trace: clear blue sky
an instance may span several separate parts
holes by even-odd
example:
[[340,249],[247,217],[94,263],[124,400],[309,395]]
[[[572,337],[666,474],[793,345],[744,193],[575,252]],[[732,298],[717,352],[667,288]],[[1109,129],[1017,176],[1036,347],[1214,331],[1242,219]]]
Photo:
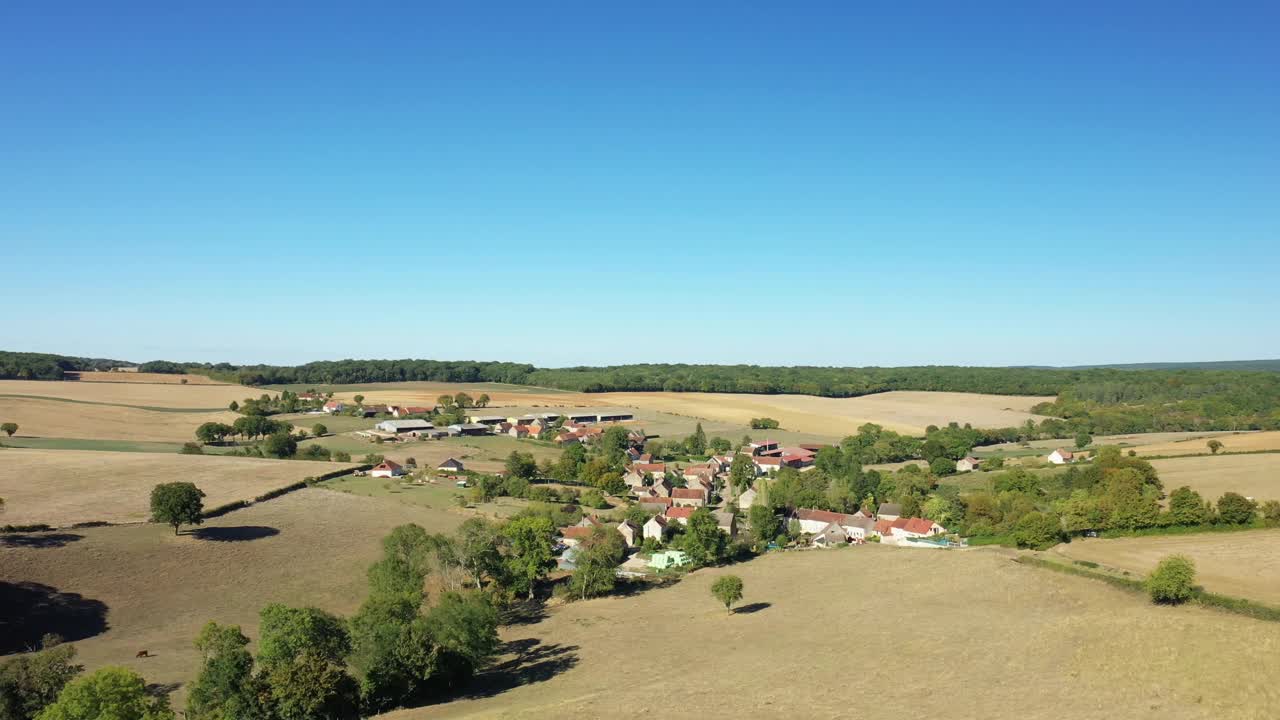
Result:
[[1059,364],[1280,357],[1280,7],[1273,3],[803,3],[350,3],[65,3],[9,1],[0,6],[0,348],[124,358],[288,363],[347,357],[506,359],[552,365],[663,361],[781,364]]

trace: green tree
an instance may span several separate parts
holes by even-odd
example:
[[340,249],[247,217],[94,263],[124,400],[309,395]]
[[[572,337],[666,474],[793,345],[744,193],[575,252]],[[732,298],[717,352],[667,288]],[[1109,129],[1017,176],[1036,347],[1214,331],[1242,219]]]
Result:
[[505,462],[505,468],[509,476],[529,480],[536,478],[538,469],[536,461],[531,453],[523,453],[516,451],[512,451],[508,456]]
[[580,599],[598,596],[610,592],[616,584],[616,570],[625,553],[625,548],[621,535],[611,528],[597,527],[590,536],[579,545],[580,550],[576,558],[576,567],[570,579],[569,588],[572,595]]
[[601,491],[594,489],[583,491],[579,499],[580,504],[586,507],[597,509],[603,509],[609,507],[609,505]]
[[779,535],[782,530],[781,521],[771,506],[755,503],[748,511],[748,518],[752,536],[757,546],[763,547]]
[[59,694],[57,700],[38,714],[36,720],[171,720],[174,716],[165,699],[152,697],[146,693],[146,683],[140,675],[126,668],[107,666],[91,674],[68,683]]
[[448,592],[442,595],[437,603],[426,616],[426,624],[433,640],[438,647],[464,658],[470,665],[469,673],[471,669],[482,667],[495,653],[499,644],[497,613],[483,594]]
[[501,529],[506,540],[508,551],[504,559],[506,574],[513,591],[525,594],[529,599],[533,598],[535,585],[555,566],[554,549],[556,528],[549,517],[537,515],[514,518]]
[[459,392],[454,395],[453,401],[455,405],[460,408],[465,408],[472,407],[474,403],[470,395],[464,392]]
[[1030,512],[1020,518],[1014,528],[1013,537],[1018,546],[1042,550],[1051,547],[1061,541],[1063,533],[1061,523],[1058,517],[1048,513]]
[[263,445],[263,451],[268,455],[282,459],[291,457],[296,454],[297,448],[297,442],[289,433],[281,431],[269,435]]
[[484,408],[488,406],[491,401],[490,395],[483,393],[477,397],[475,401],[476,407],[480,408]]
[[232,426],[218,422],[207,422],[202,424],[196,429],[195,434],[196,439],[202,443],[209,444],[220,443],[224,441],[227,436],[232,434],[234,430]]
[[274,716],[280,720],[321,720],[359,717],[359,693],[357,683],[345,669],[345,663],[331,660],[308,648],[288,661],[271,667],[265,674],[266,688]]
[[358,394],[353,397],[354,402],[358,405],[362,405],[365,398],[362,394]]
[[460,524],[456,537],[456,549],[460,564],[471,576],[477,590],[482,588],[484,580],[499,577],[503,567],[500,551],[500,543],[501,535],[493,524],[482,518],[471,518]]
[[[1260,508],[1264,518],[1268,524],[1273,524],[1280,523],[1280,501],[1270,500],[1263,503]],[[4,502],[0,499],[0,508]]]
[[686,439],[686,444],[688,452],[693,455],[701,455],[705,454],[707,447],[707,438],[700,421],[696,426],[693,434]]
[[715,580],[711,587],[711,594],[726,607],[728,613],[732,614],[732,605],[740,601],[743,596],[743,582],[741,578],[735,575],[725,575]]
[[296,608],[277,603],[265,606],[260,613],[260,632],[258,662],[265,668],[283,665],[305,652],[310,652],[325,660],[341,663],[351,649],[350,639],[345,624],[340,618],[314,607]]
[[160,522],[171,525],[177,535],[181,524],[202,524],[203,503],[202,498],[206,495],[191,482],[174,482],[156,485],[153,489],[150,499],[151,518],[153,522]]
[[334,462],[351,463],[351,455],[345,451],[336,450],[332,452],[331,458]]
[[1093,440],[1092,436],[1087,432],[1081,432],[1075,434],[1075,445],[1077,449],[1083,449],[1089,446]]
[[237,626],[222,626],[209,621],[194,642],[202,657],[202,667],[188,694],[186,717],[190,720],[236,720],[240,718],[265,717],[269,714],[259,704],[262,689],[253,674],[254,661],[247,648],[249,641]]
[[31,720],[43,709],[54,702],[65,686],[83,670],[83,666],[72,663],[76,652],[72,645],[62,644],[57,636],[46,636],[42,644],[42,650],[33,654],[17,656],[0,666],[0,720]]
[[728,452],[732,447],[731,442],[725,438],[718,436],[716,436],[711,438],[708,444],[709,449],[714,453],[721,454]]
[[726,556],[728,545],[727,535],[721,531],[715,518],[706,508],[699,508],[690,515],[684,532],[680,539],[680,545],[694,565],[706,565],[720,561]]
[[1233,492],[1227,492],[1222,495],[1217,503],[1219,517],[1224,524],[1248,524],[1254,521],[1257,510],[1257,503]]
[[12,437],[16,433],[19,428],[19,424],[12,422],[6,422],[0,425],[0,431],[5,432],[8,437]]
[[1216,454],[1221,451],[1223,447],[1223,443],[1216,439],[1212,439],[1207,442],[1207,446],[1211,453],[1211,454]]
[[1173,491],[1169,498],[1169,514],[1174,524],[1187,526],[1200,525],[1209,522],[1212,516],[1212,509],[1199,494],[1188,487],[1184,486]]
[[1162,560],[1147,578],[1146,587],[1154,603],[1178,604],[1190,599],[1194,593],[1195,566],[1191,559],[1181,555],[1173,555]]
[[328,430],[327,426],[321,423],[315,423],[312,428],[312,435],[318,438],[328,434]]
[[740,494],[752,487],[756,477],[756,467],[751,457],[743,453],[736,454],[730,465],[729,481],[735,493]]
[[228,408],[231,412],[238,412],[240,408],[239,402],[233,400],[229,403]]
[[938,456],[929,463],[930,470],[934,475],[941,476],[951,475],[957,473],[955,461],[945,456]]

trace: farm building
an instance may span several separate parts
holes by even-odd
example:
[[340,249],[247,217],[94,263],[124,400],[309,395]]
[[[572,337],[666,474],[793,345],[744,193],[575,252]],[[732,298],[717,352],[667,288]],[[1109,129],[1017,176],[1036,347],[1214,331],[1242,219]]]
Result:
[[596,421],[601,423],[610,422],[617,422],[630,420],[634,418],[633,413],[615,412],[609,413],[601,413],[596,416]]
[[969,472],[979,470],[981,461],[977,458],[970,456],[961,459],[956,462],[956,472]]
[[671,496],[674,506],[692,508],[701,507],[706,504],[706,494],[704,490],[692,488],[676,488],[671,491]]
[[386,460],[370,470],[369,475],[372,477],[380,477],[385,478],[398,477],[406,474],[405,469],[399,464],[390,460]]
[[731,538],[735,536],[736,532],[736,518],[732,513],[725,511],[717,511],[712,513],[716,520],[718,528]]
[[756,500],[757,492],[754,488],[749,488],[739,495],[737,501],[738,505],[741,510],[749,510]]
[[382,431],[396,434],[417,431],[429,430],[434,429],[434,424],[423,420],[385,420],[377,424],[375,428]]
[[507,420],[506,416],[492,415],[470,415],[466,417],[469,424],[481,424],[489,426],[496,425]]
[[565,416],[567,419],[567,423],[571,423],[575,424],[582,423],[592,423],[596,421],[597,415],[593,413],[591,414],[568,414]]
[[876,513],[877,519],[892,521],[897,520],[901,515],[902,509],[900,504],[892,503],[881,503]]
[[334,414],[342,412],[345,408],[345,404],[339,401],[327,401],[323,407],[323,411],[330,414]]
[[464,465],[461,461],[454,458],[449,458],[441,462],[437,467],[437,471],[444,472],[461,472],[465,470]]
[[816,547],[830,547],[840,545],[847,544],[849,539],[847,533],[839,523],[831,522],[821,530],[813,534],[812,541],[812,545]]
[[783,458],[779,456],[758,456],[753,458],[758,475],[771,474],[777,473],[783,465]]
[[637,503],[640,507],[646,511],[653,512],[665,512],[672,506],[672,500],[668,497],[659,497],[655,496],[649,497],[643,495],[638,498]]
[[749,443],[741,448],[739,452],[743,452],[756,457],[779,455],[782,453],[778,442],[771,440],[764,440]]
[[666,510],[664,514],[668,522],[675,521],[679,522],[683,525],[687,525],[689,517],[691,517],[696,508],[695,507],[671,507]]
[[624,520],[617,525],[617,530],[622,536],[627,547],[636,547],[642,540],[642,530],[630,521]]
[[593,527],[583,527],[579,525],[564,527],[559,529],[559,533],[562,539],[562,543],[567,546],[571,547],[590,537],[594,529]]
[[461,435],[482,435],[491,434],[491,430],[488,425],[473,423],[467,423],[463,424],[456,424],[448,426],[448,430],[449,434],[454,436]]
[[1074,461],[1074,454],[1066,449],[1058,448],[1048,455],[1047,459],[1050,464],[1067,464]]

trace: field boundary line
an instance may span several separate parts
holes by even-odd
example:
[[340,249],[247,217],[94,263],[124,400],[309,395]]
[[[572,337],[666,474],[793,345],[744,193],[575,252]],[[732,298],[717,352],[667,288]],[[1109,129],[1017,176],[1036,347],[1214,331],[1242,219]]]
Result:
[[[1280,607],[1273,606],[1247,599],[1209,592],[1197,586],[1190,602],[1204,607],[1265,621],[1280,622]],[[1039,557],[1022,555],[1012,559],[1016,563],[1036,567],[1056,572],[1099,580],[1119,589],[1142,595],[1146,595],[1146,587],[1143,581],[1081,566],[1066,565]]]

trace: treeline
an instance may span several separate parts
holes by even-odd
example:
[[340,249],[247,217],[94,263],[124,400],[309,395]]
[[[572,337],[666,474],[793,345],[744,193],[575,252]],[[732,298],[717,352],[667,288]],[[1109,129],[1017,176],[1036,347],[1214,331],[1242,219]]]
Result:
[[447,361],[402,359],[398,360],[356,360],[320,361],[298,366],[272,366],[268,365],[236,366],[225,364],[192,364],[187,366],[190,371],[206,373],[217,379],[248,385],[312,384],[316,385],[419,381],[456,382],[496,382],[516,384],[526,384],[534,368],[529,364],[481,361]]
[[104,371],[119,367],[132,367],[133,363],[117,360],[94,358],[84,358],[38,353],[0,351],[0,379],[41,380],[62,380],[65,372],[72,371]]

